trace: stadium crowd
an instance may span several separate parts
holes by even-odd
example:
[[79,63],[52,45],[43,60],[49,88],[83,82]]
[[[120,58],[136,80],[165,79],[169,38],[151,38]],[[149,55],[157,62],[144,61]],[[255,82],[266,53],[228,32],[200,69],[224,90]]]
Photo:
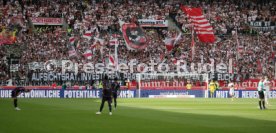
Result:
[[[5,0],[0,2],[0,13],[1,19],[0,23],[1,31],[6,30],[17,30],[17,39],[15,43],[22,52],[18,57],[20,62],[19,71],[11,74],[7,63],[3,63],[5,58],[9,57],[4,46],[0,46],[0,57],[2,60],[0,66],[0,79],[3,81],[10,79],[12,75],[18,75],[18,78],[24,80],[34,71],[45,71],[43,70],[34,70],[30,69],[30,63],[35,62],[45,62],[49,60],[71,60],[71,61],[84,64],[88,62],[96,63],[99,62],[106,62],[105,60],[110,54],[114,54],[114,46],[109,44],[112,39],[119,39],[118,56],[119,63],[123,62],[127,63],[131,60],[135,60],[139,62],[148,63],[152,60],[159,62],[164,62],[169,64],[172,72],[175,71],[175,60],[184,59],[189,63],[210,63],[213,58],[216,64],[222,62],[228,64],[229,59],[233,60],[234,69],[233,73],[241,74],[245,78],[255,78],[262,73],[274,77],[275,66],[274,45],[276,40],[275,35],[275,28],[269,29],[255,29],[250,22],[269,22],[275,24],[276,20],[276,2],[272,0],[207,0],[185,1],[147,0],[107,0],[103,1],[97,0],[85,0],[81,1],[67,0]],[[138,19],[147,19],[162,20],[166,19],[176,24],[166,28],[145,28],[144,30],[149,39],[149,45],[146,49],[137,51],[129,50],[126,46],[121,34],[119,20],[126,22],[132,22],[138,24]],[[187,15],[180,10],[180,3],[202,8],[206,17],[213,26],[217,41],[213,44],[208,44],[202,43],[195,39],[195,54],[191,55],[191,25]],[[60,26],[41,26],[33,25],[30,18],[39,17],[62,18],[65,22]],[[167,51],[163,40],[168,37],[176,37],[181,33],[182,37],[175,45],[171,51]],[[88,49],[92,50],[93,55],[91,59],[87,59],[83,55]],[[92,34],[88,40],[83,36],[88,31]],[[70,51],[75,51],[76,54],[68,56]],[[70,37],[74,37],[74,42],[70,42]]]

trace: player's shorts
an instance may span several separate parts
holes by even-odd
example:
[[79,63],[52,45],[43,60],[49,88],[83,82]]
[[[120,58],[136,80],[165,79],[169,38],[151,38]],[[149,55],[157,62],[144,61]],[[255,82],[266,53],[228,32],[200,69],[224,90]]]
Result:
[[16,93],[17,92],[13,91],[11,93],[11,97],[13,98],[17,98]]
[[117,99],[118,95],[115,93],[113,93],[113,98]]
[[264,92],[262,91],[258,91],[259,97],[259,99],[264,99]]
[[105,101],[112,102],[112,98],[110,97],[103,97],[102,100]]
[[229,94],[232,98],[234,95],[234,90],[231,90],[230,88]]

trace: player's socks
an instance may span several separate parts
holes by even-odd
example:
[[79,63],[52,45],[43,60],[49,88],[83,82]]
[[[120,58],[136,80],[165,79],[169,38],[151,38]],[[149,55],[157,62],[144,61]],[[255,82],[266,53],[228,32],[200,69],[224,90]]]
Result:
[[117,101],[115,97],[114,99],[114,106],[115,110],[117,106]]
[[108,104],[109,108],[109,112],[112,112],[112,107],[111,103]]
[[100,111],[98,112],[102,112],[104,106],[104,102],[102,102],[100,107]]
[[17,108],[17,99],[14,99],[14,107]]
[[262,101],[263,109],[266,109],[265,105],[265,101]]
[[259,102],[259,106],[262,111],[262,104],[260,100]]

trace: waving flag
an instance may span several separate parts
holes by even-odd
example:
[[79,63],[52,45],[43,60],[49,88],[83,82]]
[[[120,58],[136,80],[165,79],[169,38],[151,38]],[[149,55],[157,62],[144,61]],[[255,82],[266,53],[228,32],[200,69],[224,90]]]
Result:
[[73,36],[71,37],[69,37],[69,42],[71,45],[72,47],[74,45],[75,41],[75,37]]
[[109,64],[113,65],[114,67],[115,65],[115,60],[113,56],[111,55],[109,55]]
[[182,33],[180,33],[177,37],[173,38],[167,38],[164,40],[163,41],[165,44],[167,51],[171,51],[174,47],[174,46],[181,38]]
[[173,49],[174,45],[174,40],[176,39],[172,38],[167,38],[164,40],[163,41],[165,44],[167,51],[171,51]]
[[92,34],[91,31],[86,31],[83,35],[82,37],[88,40],[88,41],[92,38]]
[[191,19],[193,26],[194,24],[194,29],[200,41],[206,43],[213,43],[215,42],[215,38],[213,28],[203,14],[201,8],[192,8],[185,6],[181,6],[182,11],[186,13],[189,17]]
[[90,60],[91,58],[92,60],[92,55],[93,55],[91,50],[89,49],[87,49],[84,53],[83,55],[85,58]]
[[122,34],[123,32],[123,37],[126,43],[126,45],[128,49],[137,50],[141,50],[146,48],[149,44],[149,39],[147,38],[145,33],[144,33],[142,28],[138,26],[134,23],[126,23],[122,21],[119,21],[121,28]]

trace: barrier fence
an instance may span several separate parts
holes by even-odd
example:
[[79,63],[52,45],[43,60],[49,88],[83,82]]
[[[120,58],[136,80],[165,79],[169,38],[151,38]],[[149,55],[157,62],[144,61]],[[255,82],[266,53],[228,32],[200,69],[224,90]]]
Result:
[[[121,90],[119,97],[120,98],[136,98],[140,96],[142,98],[203,98],[207,95],[210,94],[206,91],[202,90],[141,90],[139,96],[139,91],[137,90]],[[58,89],[33,89],[31,92],[27,93],[23,93],[19,95],[19,98],[100,98],[102,94],[102,90],[80,90],[72,89],[68,90]],[[236,90],[235,93],[235,97],[238,98],[258,98],[258,92],[255,90]],[[227,90],[217,90],[215,93],[215,98],[229,98],[229,91]],[[11,93],[12,89],[0,89],[0,98],[11,98]],[[276,98],[276,90],[272,90],[269,92],[269,98]]]

